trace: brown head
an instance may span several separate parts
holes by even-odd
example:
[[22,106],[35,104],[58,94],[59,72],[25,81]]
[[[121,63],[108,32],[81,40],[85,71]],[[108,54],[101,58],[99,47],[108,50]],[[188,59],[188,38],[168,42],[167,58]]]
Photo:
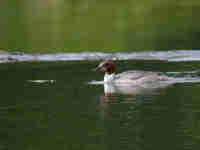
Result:
[[102,62],[101,62],[95,70],[97,71],[101,71],[107,73],[105,74],[110,74],[115,73],[116,69],[116,68],[112,61],[111,60],[107,60]]

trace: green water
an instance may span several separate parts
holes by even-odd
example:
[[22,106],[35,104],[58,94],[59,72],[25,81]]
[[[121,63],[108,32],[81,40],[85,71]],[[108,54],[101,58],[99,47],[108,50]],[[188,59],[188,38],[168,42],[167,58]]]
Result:
[[40,52],[44,53],[47,52],[69,52],[92,51],[106,51],[104,52],[118,51],[151,50],[191,49],[200,49],[199,41],[200,31],[199,25],[200,1],[196,0],[167,0],[163,1],[159,0],[125,0],[127,1],[113,0],[108,1],[102,0],[48,0],[44,1],[38,0],[19,0],[15,1],[9,0],[0,2],[0,49],[14,51],[22,51],[35,53]]
[[[136,149],[145,150],[199,150],[200,146],[199,138],[200,136],[200,97],[199,93],[200,87],[198,83],[179,83],[157,91],[148,94],[142,93],[138,95],[123,95],[121,94],[108,97],[104,96],[104,90],[103,85],[90,85],[86,82],[93,80],[103,80],[103,74],[91,71],[99,62],[58,62],[56,63],[36,63],[0,64],[0,88],[1,92],[0,111],[0,149],[5,150],[53,150],[57,149],[62,150],[132,150]],[[123,61],[119,63],[118,71],[131,70],[131,69],[166,72],[171,71],[187,71],[196,70],[200,67],[198,62],[194,63],[164,63],[152,61]],[[56,80],[56,83],[37,83],[29,82],[26,80],[42,80],[40,79],[51,80]]]

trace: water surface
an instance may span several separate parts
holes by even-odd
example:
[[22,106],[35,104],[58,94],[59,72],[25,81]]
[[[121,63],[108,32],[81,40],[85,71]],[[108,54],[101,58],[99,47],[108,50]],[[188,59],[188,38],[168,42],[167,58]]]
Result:
[[[103,85],[91,85],[87,82],[94,80],[101,81],[103,78],[103,74],[90,71],[99,63],[94,61],[71,61],[72,62],[17,63],[0,65],[0,87],[1,91],[0,112],[0,149],[17,149],[21,150],[34,149],[42,150],[46,149],[53,150],[57,149],[64,150],[68,149],[71,150],[129,150],[137,149],[146,150],[187,150],[185,149],[198,150],[200,147],[199,141],[200,133],[200,97],[199,92],[200,88],[199,83],[180,83],[150,92],[131,95],[118,94],[107,96],[104,95],[104,89]],[[177,63],[173,62],[147,61],[117,61],[118,68],[118,72],[130,70],[160,71],[165,73],[172,72],[171,76],[199,76],[198,70],[200,66],[199,62],[181,62]],[[51,80],[55,82],[29,82],[36,80]],[[185,71],[196,71],[195,74],[181,74]]]

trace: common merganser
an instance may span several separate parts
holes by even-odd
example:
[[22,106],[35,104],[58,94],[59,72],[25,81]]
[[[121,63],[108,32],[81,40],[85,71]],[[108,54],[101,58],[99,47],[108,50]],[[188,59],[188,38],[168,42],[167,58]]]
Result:
[[127,71],[122,73],[116,74],[116,68],[114,64],[111,60],[107,60],[102,62],[101,62],[95,70],[97,71],[101,71],[105,72],[104,79],[104,83],[112,83],[129,84],[140,85],[146,83],[155,83],[155,81],[166,81],[170,79],[171,78],[159,72],[155,72],[139,71]]

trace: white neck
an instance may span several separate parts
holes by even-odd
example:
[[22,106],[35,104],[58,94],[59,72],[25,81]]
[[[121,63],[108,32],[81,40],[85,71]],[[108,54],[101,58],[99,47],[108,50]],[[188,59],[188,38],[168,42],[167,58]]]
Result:
[[105,74],[104,77],[104,82],[108,83],[109,82],[113,82],[115,78],[115,73],[111,73],[113,74]]

